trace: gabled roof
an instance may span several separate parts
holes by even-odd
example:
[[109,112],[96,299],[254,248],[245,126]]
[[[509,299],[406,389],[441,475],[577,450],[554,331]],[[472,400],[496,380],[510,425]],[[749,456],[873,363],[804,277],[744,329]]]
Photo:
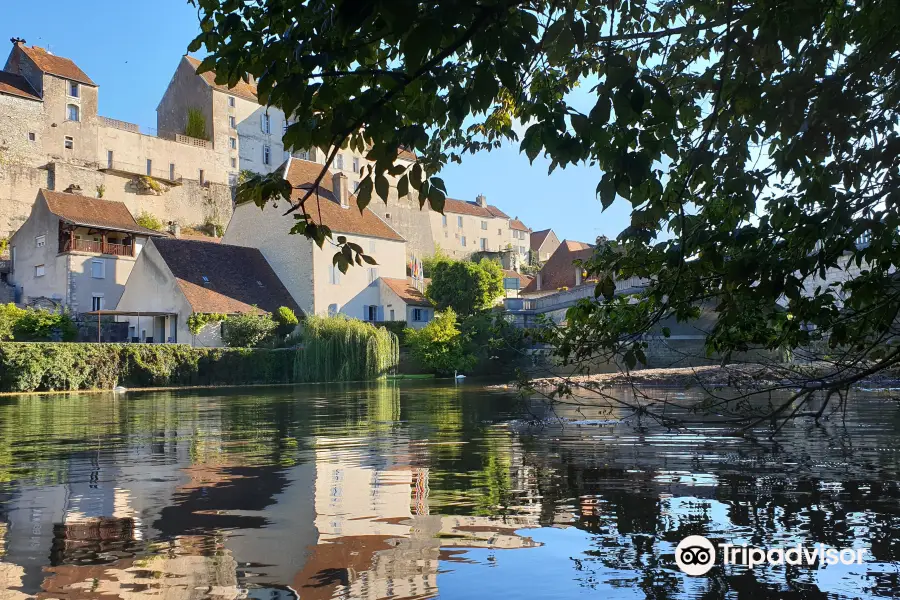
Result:
[[231,314],[253,312],[260,313],[265,312],[272,313],[282,306],[290,308],[299,314],[300,310],[281,281],[258,249],[209,242],[171,238],[162,238],[151,241],[176,279],[179,286],[194,312]]
[[[216,75],[214,71],[208,71],[199,75],[208,85],[217,90],[255,102],[258,102],[256,85],[246,82],[241,78],[234,87],[230,88],[227,85],[215,83]],[[186,54],[185,58],[195,71],[198,68],[202,61]]]
[[402,300],[408,305],[429,307],[433,305],[419,290],[414,287],[409,279],[387,278],[382,277],[381,280]]
[[509,225],[511,229],[525,231],[527,232],[531,230],[521,221],[516,218],[510,220]]
[[40,102],[41,98],[24,77],[17,74],[4,71],[0,71],[0,94],[6,94]]
[[468,215],[485,218],[509,218],[507,215],[494,206],[489,205],[485,207],[480,206],[475,202],[464,201],[450,198],[446,198],[444,208],[444,213]]
[[29,47],[23,44],[19,44],[18,48],[24,52],[35,64],[43,73],[48,74],[75,81],[95,87],[96,85],[72,60],[59,56],[53,55],[43,48],[36,46]]
[[[359,211],[355,195],[350,194],[349,208],[342,208],[339,201],[332,192],[333,182],[332,173],[328,170],[320,184],[317,198],[315,193],[306,201],[306,211],[311,217],[313,222],[326,225],[334,232],[360,235],[398,241],[406,241],[371,210]],[[294,203],[299,202],[311,187],[321,171],[323,165],[308,161],[291,158],[286,164],[286,178],[294,188],[291,198]]]
[[534,251],[538,251],[544,242],[552,231],[552,229],[544,229],[546,230],[536,231],[531,233],[530,241],[531,249]]
[[[523,292],[554,291],[562,287],[575,288],[575,271],[574,260],[580,260],[585,261],[591,257],[594,250],[592,246],[586,243],[568,240],[564,240],[543,266],[540,272],[542,284],[541,290],[537,290],[537,278],[529,283]],[[587,283],[586,279],[583,283]]]
[[50,212],[63,220],[75,225],[110,230],[154,236],[162,236],[165,234],[138,225],[130,212],[124,203],[83,196],[78,194],[73,194],[42,189],[38,192],[46,201]]

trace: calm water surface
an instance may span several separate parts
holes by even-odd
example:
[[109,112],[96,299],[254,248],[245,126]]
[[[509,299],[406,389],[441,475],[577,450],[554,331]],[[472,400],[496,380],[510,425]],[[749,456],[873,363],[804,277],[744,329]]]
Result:
[[[797,598],[894,597],[900,594],[900,413],[891,392],[855,392],[845,419],[817,429],[801,422],[786,428],[776,444],[737,438],[714,426],[687,434],[619,422],[617,413],[559,409],[554,417],[542,406],[472,384],[458,387],[387,383],[367,386],[316,386],[232,391],[0,398],[0,599],[49,598],[456,598]],[[717,567],[704,577],[686,577],[674,565],[674,547],[684,536],[702,534],[716,541],[761,546],[812,544],[868,549],[867,562],[858,566],[738,568]]]

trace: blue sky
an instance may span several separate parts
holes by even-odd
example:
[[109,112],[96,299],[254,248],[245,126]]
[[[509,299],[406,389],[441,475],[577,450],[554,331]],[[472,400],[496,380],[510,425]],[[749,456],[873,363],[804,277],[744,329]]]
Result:
[[[155,132],[155,109],[182,55],[198,29],[197,10],[183,0],[89,0],[78,3],[78,10],[72,10],[72,1],[52,0],[7,0],[4,4],[4,18],[0,23],[0,44],[15,36],[72,59],[100,86],[100,111],[102,115],[139,124],[144,131]],[[462,165],[449,165],[443,174],[450,196],[472,201],[479,192],[511,216],[517,216],[535,230],[552,227],[560,238],[592,242],[599,234],[614,237],[628,224],[629,206],[620,200],[604,213],[593,194],[602,172],[586,167],[559,170],[547,176],[548,162],[538,158],[532,167],[515,146],[467,157]]]

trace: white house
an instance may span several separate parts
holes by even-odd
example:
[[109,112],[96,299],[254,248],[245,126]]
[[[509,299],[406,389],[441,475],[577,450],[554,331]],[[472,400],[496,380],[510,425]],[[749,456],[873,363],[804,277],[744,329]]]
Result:
[[212,314],[274,313],[281,305],[290,308],[300,315],[299,308],[258,249],[209,242],[158,237],[145,247],[136,263],[115,312],[129,319],[131,339],[142,342],[190,343],[200,346],[214,347],[222,344],[219,326],[209,326],[197,336],[192,335],[187,324],[191,313]]
[[415,287],[410,279],[381,278],[379,282],[380,290],[380,303],[383,307],[384,320],[391,321],[406,321],[408,326],[417,329],[424,327],[434,316],[434,306],[424,295],[420,290]]
[[391,320],[391,309],[395,320],[406,319],[406,301],[401,309],[399,302],[394,306],[395,296],[387,302],[381,291],[391,288],[378,282],[380,278],[407,281],[406,241],[387,223],[370,210],[360,211],[343,173],[328,173],[321,183],[318,192],[309,198],[305,206],[312,222],[329,227],[335,237],[342,236],[359,245],[365,253],[375,258],[377,265],[351,266],[346,273],[341,273],[331,260],[338,247],[327,242],[322,249],[302,235],[293,235],[289,232],[296,222],[292,214],[283,214],[304,196],[320,172],[321,165],[308,161],[291,158],[284,165],[284,175],[294,189],[290,201],[270,202],[263,210],[251,203],[237,206],[222,241],[227,244],[258,248],[304,313],[323,315],[339,313],[367,321]]
[[165,235],[139,226],[124,203],[41,189],[29,217],[10,239],[11,261],[10,281],[17,289],[17,294],[25,304],[54,305],[77,313],[114,307],[118,302],[134,265],[148,239]]

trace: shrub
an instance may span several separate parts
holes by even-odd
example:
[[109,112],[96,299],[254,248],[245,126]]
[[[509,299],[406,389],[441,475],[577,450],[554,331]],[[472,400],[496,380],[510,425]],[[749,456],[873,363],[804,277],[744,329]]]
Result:
[[148,229],[159,231],[162,231],[164,227],[163,223],[154,215],[146,211],[142,211],[136,219],[137,224]]
[[524,353],[530,342],[525,330],[514,326],[500,315],[492,312],[487,312],[470,316],[461,322],[459,328],[466,339],[468,352],[476,358],[475,372],[495,374],[514,372],[516,368],[527,365],[529,359]]
[[184,131],[184,135],[191,137],[205,140],[209,139],[206,128],[206,119],[201,109],[197,108],[189,108],[187,111],[187,117]]
[[26,309],[13,324],[12,329],[13,339],[17,341],[26,341],[30,342],[43,341],[74,341],[77,336],[77,327],[68,313],[57,313],[44,310]]
[[449,308],[442,312],[436,313],[435,318],[420,330],[409,329],[405,331],[406,340],[414,357],[425,367],[443,375],[451,374],[458,370],[467,370],[475,366],[476,358],[468,349],[468,339],[457,327],[457,314]]
[[142,175],[137,178],[137,183],[138,189],[145,192],[147,191],[151,191],[157,195],[161,194],[164,191],[162,186],[154,177],[147,175]]
[[13,330],[14,326],[26,313],[25,309],[18,308],[14,303],[8,303],[10,304],[0,305],[0,341],[7,341],[13,339]]
[[273,318],[277,326],[276,332],[279,337],[283,338],[289,334],[295,329],[299,322],[298,318],[292,309],[282,306],[273,314]]
[[277,325],[270,315],[266,314],[262,315],[247,313],[229,317],[225,324],[223,332],[223,341],[230,348],[245,347],[260,347],[266,345],[274,333]]

